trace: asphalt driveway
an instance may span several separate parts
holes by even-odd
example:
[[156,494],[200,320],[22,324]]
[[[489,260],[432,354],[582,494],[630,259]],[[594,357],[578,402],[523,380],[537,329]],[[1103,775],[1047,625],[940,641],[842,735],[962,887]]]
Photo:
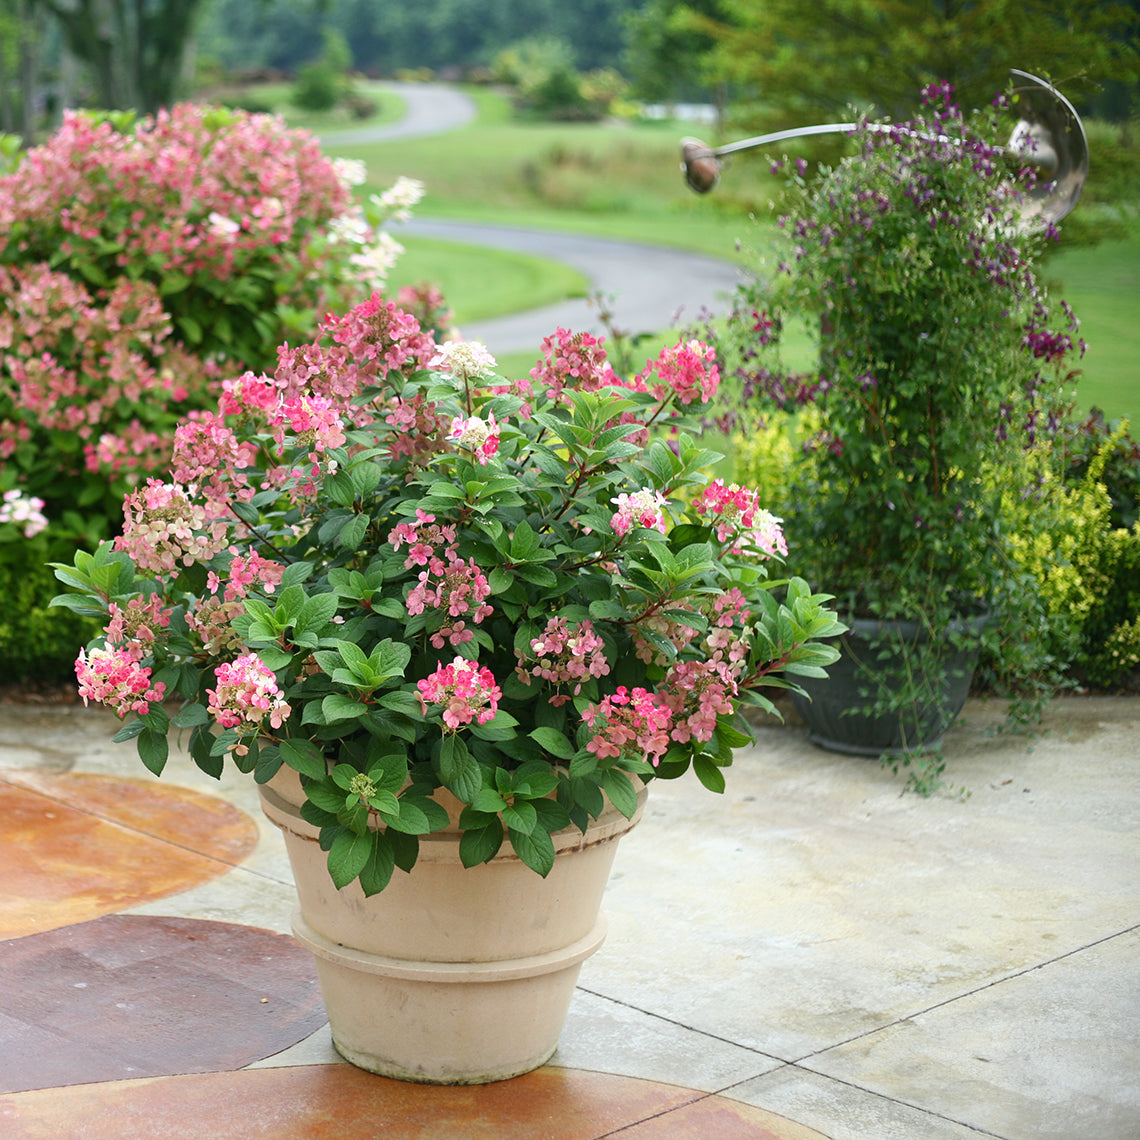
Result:
[[[653,332],[698,321],[704,313],[726,313],[733,288],[743,279],[740,268],[728,260],[668,248],[509,226],[479,224],[417,217],[393,233],[434,238],[467,245],[508,250],[562,261],[585,275],[590,283],[590,296],[601,294],[612,312],[615,327],[625,333]],[[322,142],[340,144],[384,141],[446,133],[462,127],[475,116],[474,104],[463,92],[443,84],[391,84],[408,109],[401,122],[322,136]],[[460,330],[465,337],[482,341],[495,355],[538,349],[542,339],[560,327],[601,335],[604,331],[597,307],[585,296],[491,320],[471,323]]]

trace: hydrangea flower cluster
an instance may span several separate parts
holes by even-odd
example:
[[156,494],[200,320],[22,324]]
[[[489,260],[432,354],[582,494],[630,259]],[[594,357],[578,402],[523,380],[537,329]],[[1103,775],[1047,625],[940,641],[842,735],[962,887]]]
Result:
[[524,684],[530,685],[533,678],[554,686],[573,686],[570,692],[555,693],[548,697],[552,706],[559,707],[581,692],[583,684],[590,678],[602,678],[610,673],[610,665],[605,653],[605,644],[589,619],[573,624],[560,616],[549,619],[540,635],[530,640],[529,651],[515,649],[519,664],[515,673]]
[[673,716],[672,710],[665,701],[642,687],[619,686],[615,692],[596,704],[588,706],[583,713],[583,721],[595,732],[586,746],[587,751],[602,759],[616,759],[626,755],[640,757],[657,766],[669,747]]
[[486,723],[495,717],[502,694],[490,670],[458,656],[449,664],[440,666],[429,676],[416,683],[423,703],[442,705],[442,721],[452,732],[465,725]]
[[260,728],[264,722],[274,729],[280,729],[292,710],[278,686],[275,674],[254,654],[244,654],[233,661],[220,663],[215,670],[216,687],[208,690],[208,709],[222,728],[236,728],[243,732]]
[[694,500],[693,505],[698,514],[716,520],[716,535],[720,542],[731,542],[736,553],[749,549],[767,556],[788,554],[787,544],[780,526],[781,520],[759,506],[759,493],[734,483],[726,485],[722,479],[716,479]]
[[44,500],[36,496],[28,496],[18,489],[12,489],[4,492],[0,500],[0,524],[15,524],[21,531],[25,538],[32,538],[48,526],[48,518],[42,513],[45,505]]
[[117,546],[130,554],[137,565],[162,573],[174,571],[179,565],[190,566],[196,561],[208,561],[226,545],[228,533],[225,519],[209,517],[206,506],[192,500],[193,492],[179,484],[168,484],[149,478],[144,488],[128,496],[124,504],[124,533],[116,542]]
[[657,530],[662,533],[666,533],[666,516],[667,502],[662,493],[658,491],[642,489],[630,493],[624,492],[610,500],[618,508],[611,518],[611,527],[616,535],[626,536],[634,526]]
[[[380,288],[399,249],[382,227],[390,220],[407,217],[423,187],[407,179],[361,206],[353,202],[353,188],[363,182],[363,164],[329,160],[309,133],[291,130],[278,118],[185,103],[136,121],[129,116],[66,111],[62,125],[42,146],[30,149],[0,184],[0,458],[16,471],[25,492],[44,499],[54,520],[81,502],[89,530],[110,530],[125,493],[166,468],[174,427],[190,412],[212,407],[221,376],[246,368],[271,368],[281,342],[308,339],[320,313],[346,308],[364,289]],[[290,394],[237,385],[248,409],[272,415]],[[324,447],[336,436],[331,424],[322,422]]]
[[94,648],[89,651],[81,650],[75,666],[80,695],[86,705],[90,699],[105,704],[122,719],[132,712],[139,715],[149,714],[151,702],[162,702],[165,692],[165,685],[162,681],[151,684],[152,670],[139,664],[134,654],[125,649]]
[[479,416],[457,417],[453,420],[447,439],[457,446],[470,452],[480,465],[485,465],[498,450],[500,440],[498,424],[492,411],[485,420]]

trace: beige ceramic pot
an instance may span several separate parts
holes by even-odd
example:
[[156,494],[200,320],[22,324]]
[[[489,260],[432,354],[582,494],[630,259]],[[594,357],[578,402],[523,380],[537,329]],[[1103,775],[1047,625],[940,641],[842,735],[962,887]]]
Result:
[[367,899],[356,882],[338,891],[330,879],[316,829],[299,817],[300,783],[285,769],[261,790],[263,811],[284,833],[300,902],[293,918],[294,934],[314,955],[335,1045],[344,1058],[367,1070],[403,1080],[445,1084],[481,1084],[520,1075],[542,1065],[554,1053],[582,963],[600,947],[607,929],[600,907],[620,837],[640,820],[647,792],[642,788],[635,817],[628,821],[610,805],[584,835],[574,826],[554,835],[556,862],[545,880],[520,861],[507,844],[490,863],[467,869],[459,860],[458,803],[444,791],[437,794],[453,816],[450,830],[420,838],[420,858],[410,874],[397,870],[385,891]]

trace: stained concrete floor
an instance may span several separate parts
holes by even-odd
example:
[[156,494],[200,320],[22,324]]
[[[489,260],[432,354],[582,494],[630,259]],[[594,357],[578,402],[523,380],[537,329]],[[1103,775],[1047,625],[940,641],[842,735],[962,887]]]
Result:
[[1001,707],[972,701],[946,740],[951,780],[970,795],[900,796],[900,781],[874,764],[816,750],[798,725],[761,727],[758,746],[739,755],[722,798],[686,780],[653,785],[645,819],[622,843],[605,904],[611,935],[585,968],[553,1063],[531,1075],[480,1089],[436,1089],[373,1078],[340,1061],[331,1046],[309,963],[287,934],[294,893],[279,833],[262,818],[251,783],[235,771],[214,782],[176,754],[162,782],[150,778],[127,745],[111,744],[115,720],[100,709],[0,704],[0,1136],[15,1138],[290,1137],[542,1138],[928,1140],[997,1137],[1013,1140],[1136,1140],[1140,1127],[1140,699],[1068,697],[1055,703],[1036,741],[999,734]]

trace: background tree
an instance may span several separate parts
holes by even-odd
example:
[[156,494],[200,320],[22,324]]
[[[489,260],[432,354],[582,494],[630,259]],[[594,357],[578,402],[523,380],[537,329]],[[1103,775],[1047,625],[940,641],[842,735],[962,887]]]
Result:
[[980,105],[1004,87],[1011,66],[1049,77],[1079,102],[1093,96],[1106,79],[1135,84],[1140,71],[1140,21],[1135,3],[1116,0],[818,0],[808,5],[799,0],[718,0],[714,17],[688,4],[687,25],[715,39],[715,46],[703,57],[708,75],[752,86],[770,113],[769,125],[802,125],[845,114],[850,103],[900,120],[913,114],[919,89],[933,81],[950,81],[963,106]]
[[38,49],[43,33],[43,8],[33,0],[0,0],[0,132],[10,132],[21,136],[24,146],[34,144]]
[[701,61],[713,48],[716,41],[706,32],[693,29],[692,15],[708,18],[716,17],[718,10],[717,0],[692,0],[687,4],[682,0],[650,0],[640,8],[627,14],[624,20],[626,46],[621,61],[636,96],[653,102],[696,101],[709,98],[710,90]]
[[175,101],[186,76],[188,59],[193,49],[195,28],[206,0],[38,0],[58,22],[68,51],[90,68],[97,104],[104,109],[130,109],[149,114]]

